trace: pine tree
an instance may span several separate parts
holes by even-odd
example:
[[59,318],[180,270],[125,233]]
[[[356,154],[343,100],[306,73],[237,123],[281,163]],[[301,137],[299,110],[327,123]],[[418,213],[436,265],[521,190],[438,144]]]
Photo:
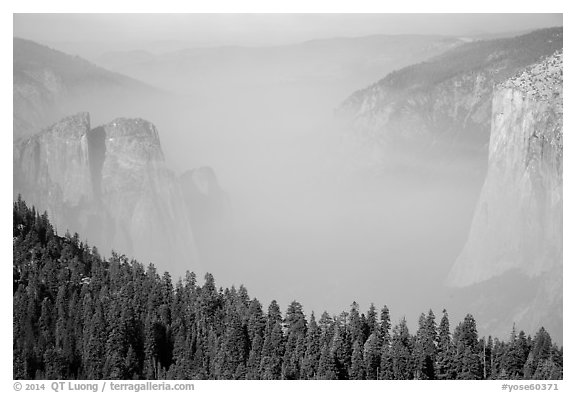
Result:
[[518,379],[524,375],[524,367],[526,363],[530,349],[524,332],[522,331],[517,335],[514,327],[511,334],[510,341],[508,344],[507,350],[504,357],[503,364],[509,377],[513,379]]
[[364,367],[366,375],[366,379],[373,380],[378,379],[379,369],[381,360],[380,357],[381,348],[379,344],[381,340],[379,336],[379,330],[375,329],[370,335],[366,341],[364,345],[363,351]]
[[336,363],[335,359],[330,350],[329,344],[324,344],[322,348],[319,360],[318,366],[317,379],[328,380],[334,380],[338,379],[338,372],[336,367]]
[[261,355],[263,343],[263,339],[260,333],[256,333],[252,341],[252,345],[250,350],[249,357],[246,368],[247,368],[247,379],[255,380],[260,379],[260,373]]
[[481,379],[483,375],[482,355],[479,349],[479,344],[475,320],[472,315],[467,314],[463,322],[459,324],[455,330],[454,337],[456,352],[453,358],[454,362],[457,379]]
[[389,310],[387,306],[385,305],[381,311],[380,324],[380,328],[381,336],[383,344],[388,343],[388,345],[391,341],[390,330],[391,327]]
[[129,378],[126,368],[125,360],[127,355],[128,343],[126,339],[126,322],[122,320],[122,313],[120,309],[121,303],[118,301],[113,303],[108,318],[110,322],[110,327],[105,346],[106,355],[103,374],[110,379],[125,379]]
[[285,321],[287,329],[286,345],[283,362],[282,373],[283,379],[300,379],[300,365],[304,357],[305,349],[305,340],[307,328],[306,320],[302,310],[302,305],[294,300],[287,309]]
[[132,346],[129,346],[125,360],[124,368],[126,377],[125,379],[139,379],[140,375],[139,374],[140,367],[135,350]]
[[509,379],[507,374],[506,369],[503,365],[504,363],[504,359],[507,349],[505,343],[495,338],[493,341],[491,368],[490,374],[492,379]]
[[376,309],[373,303],[371,303],[368,311],[366,317],[366,322],[368,329],[367,337],[374,333],[377,329],[379,329],[377,320],[377,316]]
[[348,369],[350,365],[350,353],[347,348],[345,334],[345,326],[343,322],[342,328],[339,323],[334,323],[333,327],[334,331],[330,348],[330,354],[334,361],[337,378],[341,380],[348,379]]
[[524,378],[529,379],[533,377],[538,366],[545,361],[551,356],[552,344],[551,338],[547,331],[542,326],[533,339],[531,347],[524,369]]
[[54,319],[53,306],[51,300],[48,298],[44,298],[41,304],[41,311],[39,321],[38,319],[39,337],[38,344],[39,348],[38,348],[41,353],[45,352],[48,348],[53,347],[55,343],[54,330],[54,326],[55,324]]
[[104,366],[105,356],[106,327],[104,319],[104,313],[100,303],[96,303],[95,312],[88,327],[89,336],[87,344],[85,347],[84,362],[83,362],[86,366],[85,372],[86,374],[86,379],[102,379]]
[[489,335],[488,340],[482,339],[480,345],[483,351],[483,379],[491,379],[492,375],[491,374],[492,367],[493,345],[493,341],[491,336]]
[[[217,379],[236,379],[245,378],[246,370],[239,366],[244,366],[248,355],[247,351],[248,347],[248,338],[247,333],[241,321],[241,317],[236,312],[236,310],[229,310],[226,324],[227,328],[217,355],[215,369]],[[236,374],[238,371],[245,375]]]
[[264,341],[264,334],[266,323],[266,319],[262,311],[262,307],[260,303],[257,299],[253,299],[250,303],[249,310],[249,318],[247,328],[250,344],[250,349],[247,367],[247,379],[260,379],[260,369],[262,349]]
[[357,303],[353,301],[349,314],[349,324],[350,328],[349,341],[351,347],[355,341],[359,341],[362,346],[365,340],[361,319],[359,312],[359,307]]
[[395,379],[394,370],[393,354],[392,352],[391,343],[390,326],[391,328],[389,310],[385,305],[381,311],[380,323],[381,341],[381,350],[379,374],[379,379],[390,380]]
[[328,345],[332,342],[333,327],[334,321],[332,317],[328,313],[324,311],[318,323],[319,328],[321,333],[321,345]]
[[550,358],[547,359],[540,362],[533,376],[533,379],[538,380],[558,380],[563,379],[562,372],[555,362]]
[[312,312],[306,338],[306,349],[302,363],[302,377],[306,379],[314,379],[318,372],[318,364],[320,359],[321,349],[321,332],[319,326],[317,325],[314,313]]
[[250,342],[253,342],[257,336],[263,337],[266,324],[266,319],[263,313],[261,303],[257,299],[253,299],[250,303],[249,310],[249,316],[247,326]]
[[414,373],[412,358],[412,343],[407,324],[406,319],[402,318],[399,324],[394,327],[392,336],[391,347],[392,363],[394,379],[405,380],[413,379]]
[[351,366],[349,374],[349,379],[354,380],[361,380],[365,379],[364,361],[363,356],[362,345],[360,344],[360,340],[356,340],[353,345],[353,348],[351,360]]
[[280,379],[282,371],[282,360],[284,353],[284,339],[282,325],[282,319],[277,302],[273,300],[269,307],[261,358],[260,373],[262,379],[270,380],[275,379]]
[[383,344],[381,354],[381,360],[379,370],[379,379],[386,380],[392,380],[396,379],[394,372],[394,363],[392,349],[390,345]]
[[430,310],[427,317],[422,313],[419,319],[419,327],[416,336],[414,349],[415,375],[415,379],[435,379],[436,348],[437,336],[434,313]]

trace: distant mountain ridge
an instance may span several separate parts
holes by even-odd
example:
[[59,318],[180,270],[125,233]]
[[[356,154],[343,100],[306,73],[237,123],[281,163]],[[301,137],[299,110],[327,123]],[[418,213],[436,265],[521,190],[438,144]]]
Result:
[[77,86],[93,83],[102,84],[100,83],[117,85],[121,84],[133,87],[144,88],[152,88],[144,83],[112,71],[107,70],[77,56],[73,56],[65,53],[42,45],[32,41],[20,38],[13,38],[14,45],[13,50],[14,74],[19,77],[28,75],[35,71],[41,71],[48,68],[58,75],[62,82],[68,89],[72,89]]
[[416,156],[444,156],[446,152],[455,155],[470,154],[485,155],[489,137],[493,87],[512,76],[519,70],[563,48],[562,28],[550,28],[515,37],[466,43],[424,62],[412,65],[390,73],[386,77],[366,88],[356,92],[343,102],[337,111],[348,124],[347,131],[351,139],[360,146],[369,147],[372,152],[369,159],[376,165],[385,163],[388,154],[392,154],[396,147],[400,146],[409,150]]
[[121,100],[115,96],[128,93],[133,94],[157,94],[159,90],[132,78],[113,72],[104,69],[76,56],[72,56],[25,39],[13,38],[13,91],[14,109],[13,116],[14,128],[13,133],[14,137],[26,136],[37,132],[41,129],[48,126],[69,113],[86,108],[79,108],[75,102],[84,100],[88,97],[92,97],[96,101],[110,101]]
[[288,84],[293,83],[330,83],[334,81],[347,84],[343,94],[373,79],[384,76],[387,71],[431,57],[463,43],[459,38],[440,36],[398,35],[376,35],[361,37],[322,39],[293,44],[257,47],[237,46],[228,46],[182,49],[159,54],[143,51],[106,52],[94,61],[105,67],[139,79],[149,81],[155,85],[174,91],[199,84],[209,86],[220,81],[224,84],[256,85],[260,83]]

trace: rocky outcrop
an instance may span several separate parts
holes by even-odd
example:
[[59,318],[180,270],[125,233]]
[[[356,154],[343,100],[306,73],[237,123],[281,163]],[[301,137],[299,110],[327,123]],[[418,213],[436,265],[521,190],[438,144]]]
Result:
[[476,155],[483,157],[489,140],[492,109],[493,86],[514,75],[517,71],[562,48],[562,28],[556,28],[537,31],[520,37],[467,43],[427,61],[391,73],[380,81],[354,94],[343,103],[338,112],[347,123],[346,131],[351,141],[359,148],[359,157],[373,165],[386,164],[388,160],[395,157],[399,150],[421,159],[440,158]]
[[464,286],[483,281],[512,269],[519,268],[526,274],[532,277],[552,269],[562,263],[562,158],[563,154],[562,87],[562,54],[557,54],[534,66],[499,86],[494,96],[488,171],[474,217],[468,241],[450,275],[449,281],[452,285]]
[[187,269],[192,269],[197,261],[195,244],[191,226],[185,213],[187,209],[177,178],[166,166],[157,130],[152,124],[141,119],[117,119],[107,124],[91,129],[88,113],[83,113],[64,119],[48,129],[25,140],[17,142],[14,147],[14,195],[19,194],[39,210],[47,210],[57,229],[80,233],[107,254],[113,249],[139,259],[145,263],[152,261],[161,268],[180,273]]
[[65,223],[71,223],[73,228],[77,228],[75,208],[89,203],[92,188],[89,168],[88,145],[87,136],[90,131],[90,121],[87,113],[83,113],[64,119],[54,125],[48,130],[44,131],[29,139],[16,141],[13,150],[14,195],[20,193],[32,203],[48,210],[56,226],[60,228],[66,228]]
[[496,87],[492,104],[493,110],[492,114],[488,170],[474,216],[467,242],[449,274],[447,284],[457,287],[468,287],[485,283],[507,274],[515,276],[515,280],[525,280],[517,286],[529,284],[530,292],[539,296],[521,297],[514,309],[509,310],[507,319],[520,323],[524,322],[532,332],[541,324],[558,326],[561,332],[562,297],[563,146],[563,54],[559,52],[528,68]]

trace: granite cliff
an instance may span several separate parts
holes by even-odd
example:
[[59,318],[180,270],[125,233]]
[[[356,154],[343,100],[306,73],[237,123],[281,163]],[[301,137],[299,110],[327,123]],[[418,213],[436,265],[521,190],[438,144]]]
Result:
[[353,94],[338,109],[341,118],[345,120],[347,138],[361,150],[359,156],[367,165],[382,165],[397,157],[399,150],[417,159],[468,157],[484,157],[489,139],[492,108],[493,87],[512,76],[519,70],[562,48],[562,27],[536,31],[522,36],[494,40],[473,42],[461,45],[427,61],[394,71],[378,82]]
[[[422,172],[426,177],[417,177],[418,183],[457,180],[458,184],[469,184],[480,192],[476,208],[471,205],[472,221],[469,233],[462,250],[453,266],[447,266],[447,308],[456,313],[472,312],[483,323],[479,329],[499,337],[507,337],[514,323],[526,331],[534,331],[544,325],[558,341],[562,341],[562,57],[563,28],[550,28],[515,37],[466,43],[424,62],[392,72],[378,82],[350,96],[337,111],[344,124],[345,141],[352,146],[353,165],[363,173],[391,174],[404,178]],[[438,176],[427,176],[439,167]]]
[[[517,299],[513,307],[508,308],[506,320],[513,321],[532,332],[541,325],[547,325],[561,340],[562,322],[562,238],[563,206],[563,53],[558,52],[498,85],[492,101],[492,108],[488,171],[477,205],[467,242],[449,274],[447,282],[450,286],[466,288],[462,291],[481,291],[475,302],[487,309],[496,302],[485,289],[495,285],[507,286],[509,296],[500,298],[497,302],[506,303],[512,298]],[[501,323],[494,317],[490,323]],[[502,281],[503,276],[511,279]]]
[[58,229],[79,233],[106,254],[112,249],[137,258],[146,263],[153,262],[161,268],[176,272],[194,268],[197,261],[194,237],[188,216],[182,213],[188,209],[177,178],[165,163],[157,130],[152,124],[144,120],[119,118],[107,124],[92,129],[88,113],[81,113],[62,120],[51,127],[26,139],[16,141],[14,147],[14,197],[18,194],[41,211],[46,210]]
[[550,270],[561,263],[562,237],[562,156],[563,150],[562,93],[562,54],[557,54],[524,71],[520,75],[505,82],[498,87],[494,95],[488,171],[473,220],[469,239],[451,273],[449,281],[452,285],[464,286],[485,280],[509,270],[519,268],[529,276],[534,276]]

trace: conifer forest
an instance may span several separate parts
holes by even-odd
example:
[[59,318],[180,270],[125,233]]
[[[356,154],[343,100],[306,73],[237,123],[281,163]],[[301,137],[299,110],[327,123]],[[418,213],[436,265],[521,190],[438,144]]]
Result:
[[553,342],[545,327],[533,332],[519,331],[512,325],[507,340],[479,336],[475,319],[470,313],[461,321],[451,321],[446,309],[438,316],[430,309],[419,316],[417,331],[409,331],[406,319],[392,320],[388,307],[371,305],[364,311],[355,302],[339,315],[304,315],[302,304],[294,300],[284,311],[276,301],[266,304],[249,295],[246,287],[218,288],[211,273],[199,278],[192,271],[176,281],[169,274],[114,253],[109,258],[99,255],[98,250],[81,241],[78,234],[61,236],[56,233],[48,217],[18,198],[13,207],[13,378],[18,379],[254,379],[272,380],[285,379],[358,380],[425,379],[532,379],[536,380],[563,379],[563,349]]

